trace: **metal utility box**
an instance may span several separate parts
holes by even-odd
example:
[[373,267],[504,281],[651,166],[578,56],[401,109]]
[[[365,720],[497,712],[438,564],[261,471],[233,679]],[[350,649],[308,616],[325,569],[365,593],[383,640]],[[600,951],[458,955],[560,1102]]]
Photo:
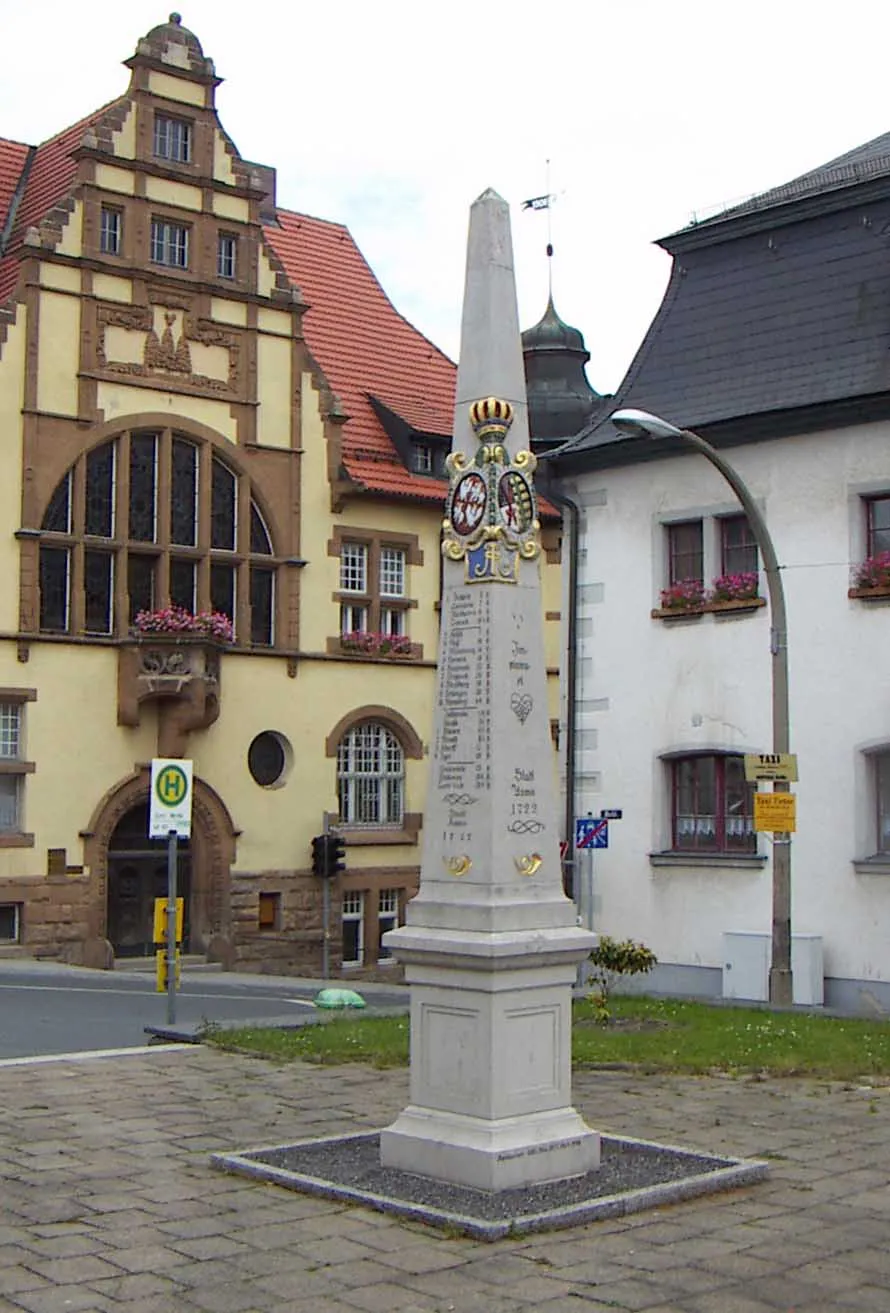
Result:
[[[770,936],[761,932],[724,932],[723,939],[724,953],[722,979],[722,994],[724,998],[755,1001],[768,1001],[771,948]],[[822,1006],[824,999],[824,973],[821,935],[792,935],[793,1003],[808,1006]]]

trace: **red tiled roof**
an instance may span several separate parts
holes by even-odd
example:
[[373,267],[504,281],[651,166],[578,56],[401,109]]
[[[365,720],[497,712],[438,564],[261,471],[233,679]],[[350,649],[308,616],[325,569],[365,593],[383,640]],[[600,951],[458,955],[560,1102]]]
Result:
[[[85,130],[94,124],[124,98],[118,97],[40,145],[37,149],[29,172],[25,193],[21,199],[7,250],[9,254],[0,261],[0,304],[7,299],[14,289],[18,273],[18,262],[13,255],[28,228],[38,224],[46,215],[70,190],[77,171],[77,163],[70,155],[80,146]],[[0,179],[0,199],[2,199],[2,179]],[[29,147],[20,147],[26,154]]]
[[420,498],[441,503],[444,498],[443,482],[411,473],[405,467],[369,402],[372,395],[419,431],[447,435],[452,429],[456,365],[395,310],[345,226],[286,211],[278,211],[279,226],[270,225],[264,230],[269,243],[310,307],[303,320],[306,342],[350,420],[344,425],[343,462],[353,480],[368,489],[384,495]]
[[[22,171],[30,149],[28,145],[0,138],[0,232],[4,227],[11,203],[20,179]],[[0,259],[0,305],[4,302],[14,287],[17,270],[16,261]]]
[[20,178],[22,169],[30,149],[29,145],[0,138],[0,230],[3,229],[11,202]]

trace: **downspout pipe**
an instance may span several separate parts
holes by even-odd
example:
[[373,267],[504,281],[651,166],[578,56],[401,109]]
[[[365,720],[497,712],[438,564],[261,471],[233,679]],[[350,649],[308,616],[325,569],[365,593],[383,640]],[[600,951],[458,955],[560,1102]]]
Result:
[[568,562],[568,601],[565,664],[566,698],[566,756],[564,837],[568,845],[565,867],[569,868],[571,877],[565,890],[566,895],[577,902],[579,894],[574,843],[577,718],[577,649],[579,537],[581,513],[577,502],[552,488],[553,472],[552,467],[544,460],[543,465],[547,472],[544,491],[546,497],[565,511],[570,525],[570,548]]

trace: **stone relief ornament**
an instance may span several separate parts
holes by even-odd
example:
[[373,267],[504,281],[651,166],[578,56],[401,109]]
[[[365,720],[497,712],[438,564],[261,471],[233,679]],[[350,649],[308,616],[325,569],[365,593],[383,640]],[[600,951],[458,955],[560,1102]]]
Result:
[[513,409],[508,401],[490,397],[473,402],[469,417],[479,444],[472,460],[462,452],[453,452],[445,462],[451,479],[443,528],[442,553],[451,560],[466,562],[466,583],[498,582],[517,583],[520,559],[533,560],[540,554],[540,529],[532,477],[538,461],[531,451],[520,451],[511,459],[503,442],[513,420]]

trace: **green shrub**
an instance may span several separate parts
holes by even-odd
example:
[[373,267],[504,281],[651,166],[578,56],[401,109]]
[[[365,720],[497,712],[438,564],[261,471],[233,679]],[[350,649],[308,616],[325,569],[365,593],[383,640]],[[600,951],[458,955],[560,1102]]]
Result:
[[657,958],[653,951],[645,946],[630,939],[619,941],[603,935],[589,957],[593,967],[590,977],[592,986],[590,997],[598,1020],[606,1022],[610,1019],[609,996],[617,977],[649,973],[657,963]]

